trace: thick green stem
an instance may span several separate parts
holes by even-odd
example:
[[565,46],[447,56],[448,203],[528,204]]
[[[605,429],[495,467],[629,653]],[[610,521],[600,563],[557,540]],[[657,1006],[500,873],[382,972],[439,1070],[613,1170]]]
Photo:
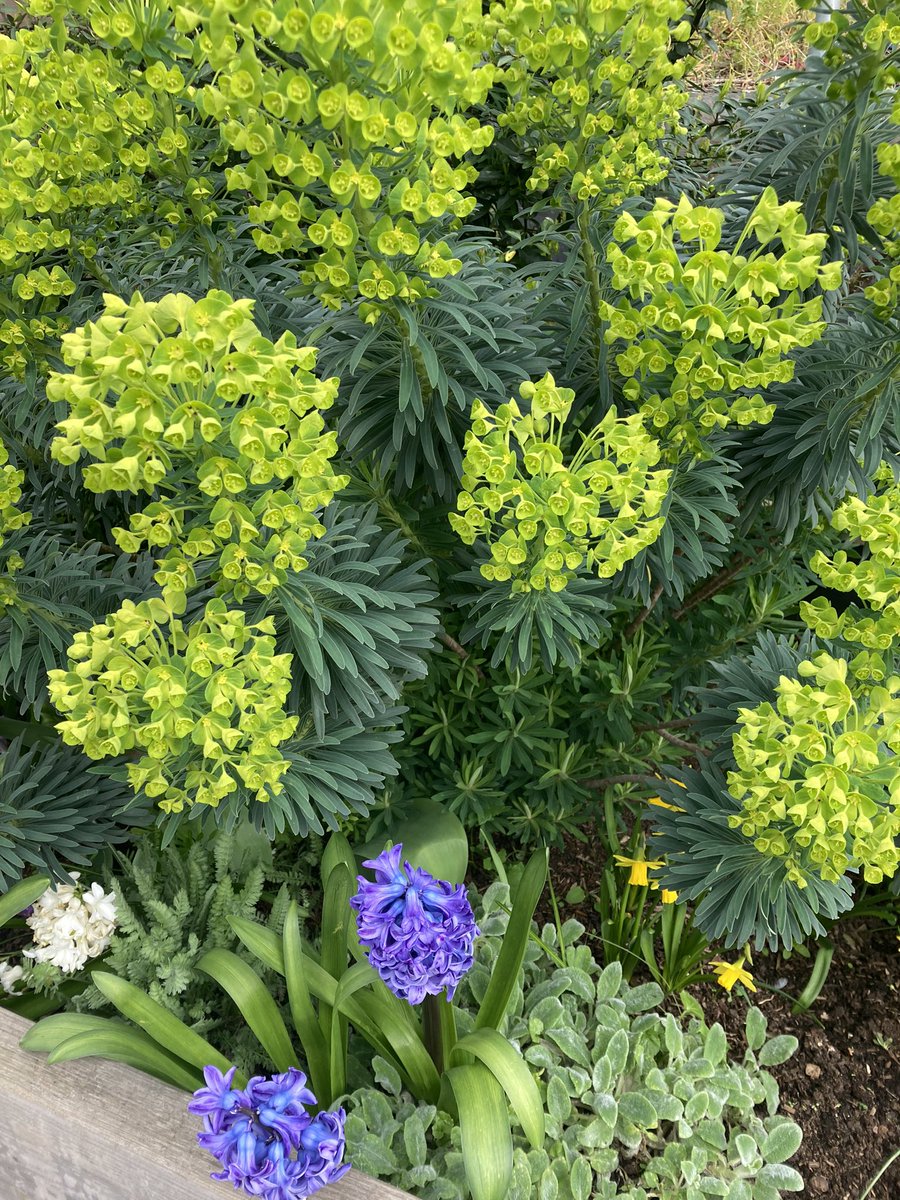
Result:
[[439,1074],[443,1072],[449,1064],[450,1054],[456,1041],[456,1025],[452,1005],[443,994],[426,996],[421,1006],[423,1021],[423,1034],[425,1045]]
[[605,394],[606,356],[606,346],[603,335],[603,324],[600,313],[602,300],[597,260],[590,234],[590,226],[587,206],[583,205],[578,217],[578,226],[580,237],[580,248],[590,299],[590,324],[598,382],[601,392]]

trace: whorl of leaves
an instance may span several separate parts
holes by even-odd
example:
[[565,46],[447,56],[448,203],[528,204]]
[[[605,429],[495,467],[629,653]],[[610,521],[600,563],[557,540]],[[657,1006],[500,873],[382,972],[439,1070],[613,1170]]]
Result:
[[25,564],[9,579],[0,578],[0,696],[16,697],[20,711],[39,714],[46,697],[46,672],[65,665],[67,648],[75,632],[103,620],[107,612],[113,611],[125,598],[140,599],[151,583],[152,564],[148,558],[135,563],[123,556],[111,554],[95,543],[79,546],[65,545],[60,537],[42,532],[8,538],[4,549],[21,554]]
[[66,880],[68,867],[86,865],[103,846],[127,840],[135,825],[147,820],[140,808],[123,815],[122,808],[129,796],[121,784],[93,772],[89,761],[78,751],[69,749],[54,737],[26,746],[19,736],[0,752],[0,890],[6,890],[29,866]]
[[674,469],[673,478],[661,511],[666,520],[659,537],[622,570],[615,583],[625,591],[638,596],[646,604],[656,586],[663,585],[664,593],[682,600],[692,586],[713,573],[725,560],[725,552],[734,535],[734,521],[738,513],[733,463],[720,452],[710,457],[682,460]]
[[383,533],[376,523],[374,508],[347,508],[333,504],[323,518],[328,532],[310,551],[308,569],[290,576],[274,597],[284,616],[278,614],[279,650],[294,652],[295,682],[292,697],[293,712],[309,710],[321,737],[329,719],[361,726],[398,701],[403,683],[427,673],[425,654],[434,647],[439,617],[431,605],[436,592],[422,571],[423,563],[403,561],[407,542],[395,531]]
[[711,664],[719,679],[714,686],[698,689],[696,694],[697,712],[693,720],[703,738],[714,743],[711,759],[720,765],[732,764],[731,737],[738,727],[738,708],[754,708],[760,704],[773,701],[780,676],[797,678],[797,666],[814,652],[815,644],[812,634],[806,631],[799,640],[762,633],[747,656],[733,656],[723,662]]
[[484,242],[474,241],[454,247],[464,266],[459,274],[436,282],[441,295],[420,300],[413,308],[399,302],[373,326],[366,325],[348,307],[311,335],[320,347],[320,372],[342,378],[338,401],[340,443],[357,459],[374,458],[382,470],[390,469],[400,490],[424,481],[439,497],[449,497],[457,486],[462,464],[462,444],[473,400],[478,397],[490,406],[501,402],[526,379],[539,377],[549,368],[548,339],[535,320],[536,294],[525,288],[523,279]]
[[761,855],[739,829],[729,828],[728,818],[741,812],[741,803],[729,794],[722,770],[705,761],[698,770],[682,769],[672,774],[686,786],[662,784],[660,798],[684,811],[653,808],[654,833],[650,847],[651,856],[666,860],[661,876],[661,885],[678,891],[680,901],[697,901],[693,922],[712,940],[721,940],[727,947],[739,946],[753,940],[758,947],[785,948],[825,934],[828,923],[853,906],[852,888],[846,877],[836,884],[827,883],[811,872],[803,889],[787,878],[787,867],[780,859]]
[[791,539],[802,521],[814,525],[850,490],[864,493],[871,489],[872,475],[882,461],[900,454],[900,381],[897,370],[897,347],[900,342],[900,318],[877,318],[868,306],[856,302],[838,311],[820,343],[800,353],[795,379],[770,389],[776,412],[770,425],[736,433],[734,456],[739,465],[743,524],[755,520],[763,510],[776,530]]
[[535,590],[511,594],[507,583],[487,583],[475,569],[460,575],[460,582],[472,588],[458,597],[457,602],[467,617],[461,635],[464,643],[475,642],[491,655],[492,669],[505,664],[510,672],[529,672],[536,650],[545,669],[550,670],[559,662],[573,669],[580,663],[585,647],[597,647],[611,628],[604,614],[613,607],[604,594],[609,588],[585,571],[571,580],[564,591]]
[[765,104],[749,107],[742,116],[742,135],[729,162],[721,170],[716,181],[720,192],[733,193],[728,202],[749,210],[765,186],[773,186],[782,201],[797,200],[803,204],[803,212],[811,227],[828,233],[826,258],[846,255],[851,268],[869,264],[881,240],[866,218],[874,200],[890,194],[891,182],[877,171],[876,146],[897,137],[890,123],[891,101],[889,95],[870,97],[867,104],[849,103],[826,95],[831,76],[812,58],[806,71],[784,77],[773,85]]

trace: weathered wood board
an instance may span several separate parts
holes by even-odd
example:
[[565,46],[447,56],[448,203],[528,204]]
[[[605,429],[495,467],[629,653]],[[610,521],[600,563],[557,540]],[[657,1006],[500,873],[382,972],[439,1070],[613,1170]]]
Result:
[[[50,1066],[43,1055],[24,1052],[18,1045],[31,1022],[0,1009],[0,1200],[225,1200],[237,1194],[230,1185],[210,1180],[209,1173],[217,1164],[195,1143],[199,1119],[186,1112],[187,1095],[124,1065],[91,1058]],[[322,1191],[322,1200],[410,1200],[407,1194],[353,1170],[341,1180]]]

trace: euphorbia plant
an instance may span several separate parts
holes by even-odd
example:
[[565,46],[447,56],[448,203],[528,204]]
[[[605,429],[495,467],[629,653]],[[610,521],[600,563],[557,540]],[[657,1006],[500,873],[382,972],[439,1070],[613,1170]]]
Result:
[[[322,859],[323,902],[320,945],[317,950],[301,937],[297,906],[292,904],[281,936],[257,922],[235,917],[231,923],[242,943],[266,966],[284,977],[295,1041],[276,1003],[253,967],[226,948],[210,950],[197,964],[228,992],[262,1047],[282,1083],[304,1060],[318,1112],[331,1108],[347,1090],[349,1026],[398,1072],[405,1086],[418,1100],[443,1107],[458,1119],[469,1186],[475,1200],[504,1200],[512,1173],[511,1110],[535,1149],[544,1145],[544,1110],[534,1075],[500,1030],[521,973],[532,917],[547,876],[547,851],[538,850],[527,864],[515,894],[508,929],[488,985],[475,1013],[452,1005],[454,989],[471,964],[476,927],[462,881],[467,861],[466,836],[457,818],[430,808],[407,824],[407,844],[388,847],[364,865],[376,868],[376,881],[355,880],[357,861],[344,835],[333,835]],[[251,1092],[252,1086],[217,1049],[129,982],[108,972],[95,971],[93,982],[118,1010],[141,1027],[141,1032],[101,1017],[66,1014],[41,1022],[22,1041],[27,1049],[48,1051],[51,1063],[92,1055],[123,1060],[191,1091]],[[234,1142],[213,1138],[210,1149],[224,1152],[225,1175],[240,1187],[241,1180],[227,1171],[240,1159]],[[231,1127],[251,1138],[248,1112],[261,1108],[235,1102]],[[438,865],[454,882],[436,878],[427,868]],[[257,1143],[269,1136],[256,1131]],[[203,1090],[199,1071],[207,1073]]]

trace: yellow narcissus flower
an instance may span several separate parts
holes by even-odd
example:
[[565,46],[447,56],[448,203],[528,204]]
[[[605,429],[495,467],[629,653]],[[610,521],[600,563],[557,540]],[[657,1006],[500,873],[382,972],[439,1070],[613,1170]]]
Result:
[[741,983],[754,993],[757,989],[751,973],[744,966],[745,956],[741,956],[735,963],[729,963],[715,959],[711,964],[717,977],[717,982],[730,992],[736,983]]
[[684,809],[678,806],[670,804],[664,801],[659,796],[649,797],[647,802],[649,805],[666,809],[679,813],[685,813]]
[[[664,905],[677,903],[678,894],[675,890],[663,888],[661,891],[661,900]],[[650,885],[653,890],[660,890],[659,882],[651,881]]]
[[628,867],[632,870],[628,881],[630,885],[646,887],[649,882],[648,869],[656,869],[664,865],[662,860],[650,860],[630,858],[624,855],[614,854],[616,864],[622,867]]

